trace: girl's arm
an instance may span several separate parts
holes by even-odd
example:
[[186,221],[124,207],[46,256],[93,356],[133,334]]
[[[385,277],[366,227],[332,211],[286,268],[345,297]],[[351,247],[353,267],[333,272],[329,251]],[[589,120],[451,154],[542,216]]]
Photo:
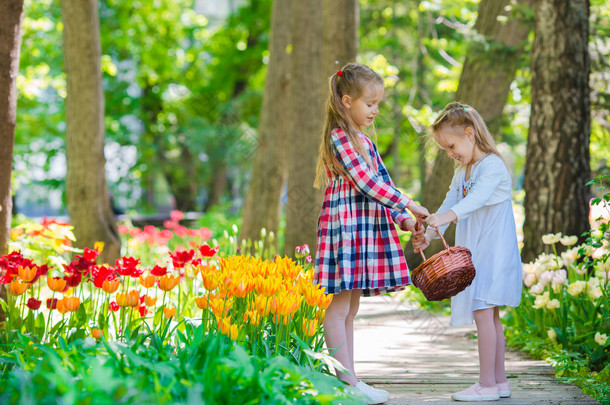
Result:
[[[403,222],[409,220],[408,223],[411,227],[415,225],[415,222],[406,210],[400,211],[390,208],[391,216],[395,223],[399,225],[404,232],[408,229],[403,229]],[[387,184],[395,188],[395,186],[375,146],[375,156],[378,166],[378,170],[382,180]]]
[[[493,155],[481,162],[480,172],[475,183],[469,191],[467,196],[450,208],[455,214],[458,220],[465,218],[473,212],[488,204],[493,197],[494,204],[510,198],[510,176],[504,162],[498,157]],[[501,199],[493,195],[500,191]]]
[[359,153],[355,149],[342,129],[336,129],[330,134],[336,151],[342,164],[347,170],[350,182],[357,190],[365,195],[370,199],[386,207],[402,213],[410,204],[416,204],[411,202],[410,198],[399,191],[391,184],[384,182],[370,167]]

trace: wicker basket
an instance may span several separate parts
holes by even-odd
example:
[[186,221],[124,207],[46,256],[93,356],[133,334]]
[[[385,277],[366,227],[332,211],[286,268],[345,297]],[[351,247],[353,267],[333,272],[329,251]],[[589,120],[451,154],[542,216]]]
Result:
[[420,252],[424,262],[412,271],[411,277],[413,284],[421,290],[428,301],[440,301],[451,297],[462,291],[471,284],[475,276],[475,269],[471,259],[471,253],[466,247],[449,247],[437,227],[436,230],[442,240],[445,247],[445,249],[426,259],[422,250]]

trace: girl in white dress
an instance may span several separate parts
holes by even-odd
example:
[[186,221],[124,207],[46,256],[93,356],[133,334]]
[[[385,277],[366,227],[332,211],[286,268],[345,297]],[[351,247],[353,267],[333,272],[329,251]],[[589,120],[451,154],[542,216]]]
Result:
[[493,139],[482,119],[475,109],[462,103],[452,102],[445,107],[431,127],[431,133],[435,141],[457,164],[450,188],[441,207],[426,220],[428,227],[424,235],[413,241],[416,252],[427,247],[432,239],[438,237],[435,226],[443,233],[451,222],[456,221],[456,245],[469,248],[477,275],[471,285],[452,299],[452,325],[472,325],[473,317],[477,327],[480,373],[479,381],[467,389],[452,395],[452,399],[459,401],[476,401],[497,400],[501,397],[509,397],[511,393],[504,366],[505,346],[504,333],[499,314],[499,305],[516,306],[520,304],[522,267],[518,246],[511,197],[511,176],[496,147]]

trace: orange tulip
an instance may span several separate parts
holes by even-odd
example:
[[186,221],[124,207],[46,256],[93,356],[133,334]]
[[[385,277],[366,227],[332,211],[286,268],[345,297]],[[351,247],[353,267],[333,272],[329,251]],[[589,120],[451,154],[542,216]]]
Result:
[[179,281],[179,277],[170,275],[166,275],[162,277],[161,277],[159,281],[159,288],[160,288],[164,291],[169,291],[173,289],[178,283]]
[[199,297],[196,297],[195,300],[196,304],[199,309],[206,309],[208,306],[208,298],[203,296]]
[[303,319],[302,329],[305,336],[310,337],[315,335],[317,330],[318,322],[316,319],[308,320],[310,319]]
[[246,323],[249,318],[251,324],[255,326],[259,324],[261,317],[260,313],[254,310],[248,310],[244,315],[244,323],[245,321]]
[[26,282],[25,283],[18,280],[12,280],[10,284],[10,293],[15,296],[17,296],[21,295],[26,291],[30,284]]
[[136,290],[132,290],[127,293],[118,293],[116,297],[116,302],[119,307],[137,307],[139,303],[139,292]]
[[150,275],[146,276],[148,277],[144,277],[140,276],[140,282],[143,287],[147,289],[153,287],[155,282],[155,280],[154,276]]
[[164,310],[164,316],[168,319],[169,319],[175,315],[176,311],[176,309],[175,308],[165,307]]
[[211,272],[205,273],[202,270],[202,277],[204,288],[208,291],[212,291],[216,289],[218,285],[219,280],[216,274]]
[[49,288],[50,289],[55,292],[61,292],[65,289],[67,281],[63,279],[58,277],[53,277],[47,276],[46,281],[47,279],[47,284]]
[[69,311],[73,312],[77,311],[80,306],[80,299],[76,297],[65,297],[62,299],[57,301],[57,310],[61,313],[63,314]]
[[239,331],[238,326],[234,324],[232,326],[230,322],[230,317],[226,317],[228,318],[224,318],[218,323],[220,323],[221,333],[228,336],[231,340],[236,340],[238,336]]
[[107,279],[103,282],[102,287],[103,291],[104,291],[109,294],[111,294],[115,292],[119,288],[120,282],[118,278],[112,280]]
[[70,312],[74,312],[78,310],[80,306],[80,299],[76,297],[68,297],[67,300],[67,307]]
[[145,300],[145,304],[147,307],[151,307],[155,305],[157,300],[157,298],[155,297],[146,296]]
[[320,303],[323,293],[323,289],[316,287],[318,286],[309,285],[309,286],[301,289],[304,296],[307,304],[312,307],[316,306]]
[[317,306],[322,310],[323,310],[327,309],[331,302],[332,302],[333,296],[332,294],[325,294],[321,297],[319,305]]
[[93,328],[91,334],[93,338],[97,339],[101,339],[103,336],[103,332],[100,330],[96,328]]
[[252,282],[249,282],[245,280],[241,280],[239,284],[238,285],[233,287],[232,291],[232,295],[233,295],[239,298],[243,298],[247,295],[253,290],[254,286]]
[[277,304],[277,313],[284,316],[293,315],[298,309],[302,300],[302,296],[299,296],[295,294],[283,294],[278,297]]
[[33,268],[19,266],[18,269],[18,274],[20,279],[25,282],[29,282],[33,280],[35,278],[37,271],[36,267],[31,267]]
[[66,314],[64,313],[68,312],[67,305],[67,298],[63,298],[63,299],[58,300],[56,304],[56,309],[62,314]]

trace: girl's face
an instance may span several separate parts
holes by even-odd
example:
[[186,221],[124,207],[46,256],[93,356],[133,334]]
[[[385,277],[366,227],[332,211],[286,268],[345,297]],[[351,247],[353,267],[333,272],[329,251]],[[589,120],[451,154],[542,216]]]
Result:
[[379,104],[383,96],[383,87],[376,85],[371,85],[364,88],[361,96],[353,100],[350,96],[345,95],[341,98],[344,105],[348,110],[353,123],[358,127],[367,127],[372,123],[374,118],[379,112]]
[[448,125],[444,125],[437,131],[436,138],[438,144],[447,154],[447,156],[457,161],[461,164],[466,166],[474,163],[483,156],[483,154],[476,144],[473,129],[468,126],[464,128],[458,127],[459,126],[453,127]]

